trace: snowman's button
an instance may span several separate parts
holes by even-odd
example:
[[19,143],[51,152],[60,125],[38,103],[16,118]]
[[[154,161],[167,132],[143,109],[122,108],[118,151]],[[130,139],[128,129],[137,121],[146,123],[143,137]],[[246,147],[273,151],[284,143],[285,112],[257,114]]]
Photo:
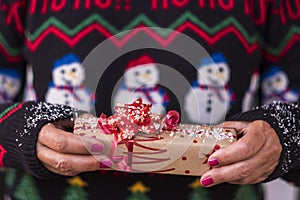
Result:
[[211,107],[207,107],[206,111],[209,113],[210,111],[211,113]]

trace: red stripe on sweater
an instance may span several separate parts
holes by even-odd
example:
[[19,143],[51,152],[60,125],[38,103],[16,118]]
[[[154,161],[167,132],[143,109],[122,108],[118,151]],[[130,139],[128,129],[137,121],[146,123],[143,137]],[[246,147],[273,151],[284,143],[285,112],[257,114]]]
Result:
[[0,167],[4,167],[3,160],[4,156],[7,152],[3,146],[1,144],[0,146]]
[[2,117],[0,119],[0,124],[8,118],[13,114],[19,110],[23,107],[24,103],[20,103],[19,105],[15,107]]

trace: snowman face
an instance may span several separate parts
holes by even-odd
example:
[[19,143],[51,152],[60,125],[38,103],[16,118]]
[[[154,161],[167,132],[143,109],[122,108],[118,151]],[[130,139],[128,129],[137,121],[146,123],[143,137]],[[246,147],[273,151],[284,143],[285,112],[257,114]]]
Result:
[[221,63],[213,64],[214,63],[203,66],[201,66],[198,70],[198,81],[200,85],[217,86],[223,86],[228,83],[230,74],[230,70],[227,64],[225,63]]
[[274,74],[275,75],[270,76],[263,80],[262,86],[262,90],[264,94],[269,95],[276,93],[284,92],[287,88],[289,83],[287,75],[282,71],[279,71]]
[[53,75],[53,81],[55,85],[60,85],[77,86],[83,84],[85,73],[85,72],[81,64],[77,62],[57,67],[53,70],[52,77]]
[[0,74],[0,90],[1,92],[5,92],[10,97],[14,98],[15,96],[18,92],[20,88],[20,84],[21,84],[19,79],[17,78],[12,77],[8,75],[6,75]]
[[124,76],[124,80],[126,85],[131,88],[135,88],[143,86],[153,86],[153,85],[158,83],[159,79],[159,71],[156,66],[155,64],[147,64],[143,65],[137,66],[126,71]]

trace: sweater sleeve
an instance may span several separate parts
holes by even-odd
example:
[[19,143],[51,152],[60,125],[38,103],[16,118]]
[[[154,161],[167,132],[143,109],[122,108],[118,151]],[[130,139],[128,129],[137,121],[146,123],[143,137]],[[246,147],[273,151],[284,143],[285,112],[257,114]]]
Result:
[[0,105],[0,166],[2,167],[22,169],[29,172],[35,176],[44,179],[54,177],[54,173],[50,172],[42,165],[37,157],[36,148],[36,144],[39,131],[45,124],[59,120],[73,117],[73,109],[67,106],[51,104],[43,102],[24,102],[26,103],[3,104]]
[[297,104],[292,104],[277,102],[273,102],[273,103],[259,107],[247,112],[234,115],[228,120],[235,121],[246,121],[263,120],[267,122],[274,128],[280,139],[282,147],[282,151],[279,164],[274,171],[264,182],[270,181],[279,177],[285,178],[286,180],[291,181],[300,186],[300,150],[299,146],[300,142],[300,115],[299,108]]

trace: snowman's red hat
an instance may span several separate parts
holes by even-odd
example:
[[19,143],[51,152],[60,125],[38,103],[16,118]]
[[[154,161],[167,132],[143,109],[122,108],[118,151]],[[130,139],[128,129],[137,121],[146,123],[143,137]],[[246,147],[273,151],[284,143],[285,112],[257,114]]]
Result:
[[155,61],[148,55],[146,54],[136,59],[129,62],[125,69],[126,70],[128,70],[138,66],[148,64],[155,63]]

